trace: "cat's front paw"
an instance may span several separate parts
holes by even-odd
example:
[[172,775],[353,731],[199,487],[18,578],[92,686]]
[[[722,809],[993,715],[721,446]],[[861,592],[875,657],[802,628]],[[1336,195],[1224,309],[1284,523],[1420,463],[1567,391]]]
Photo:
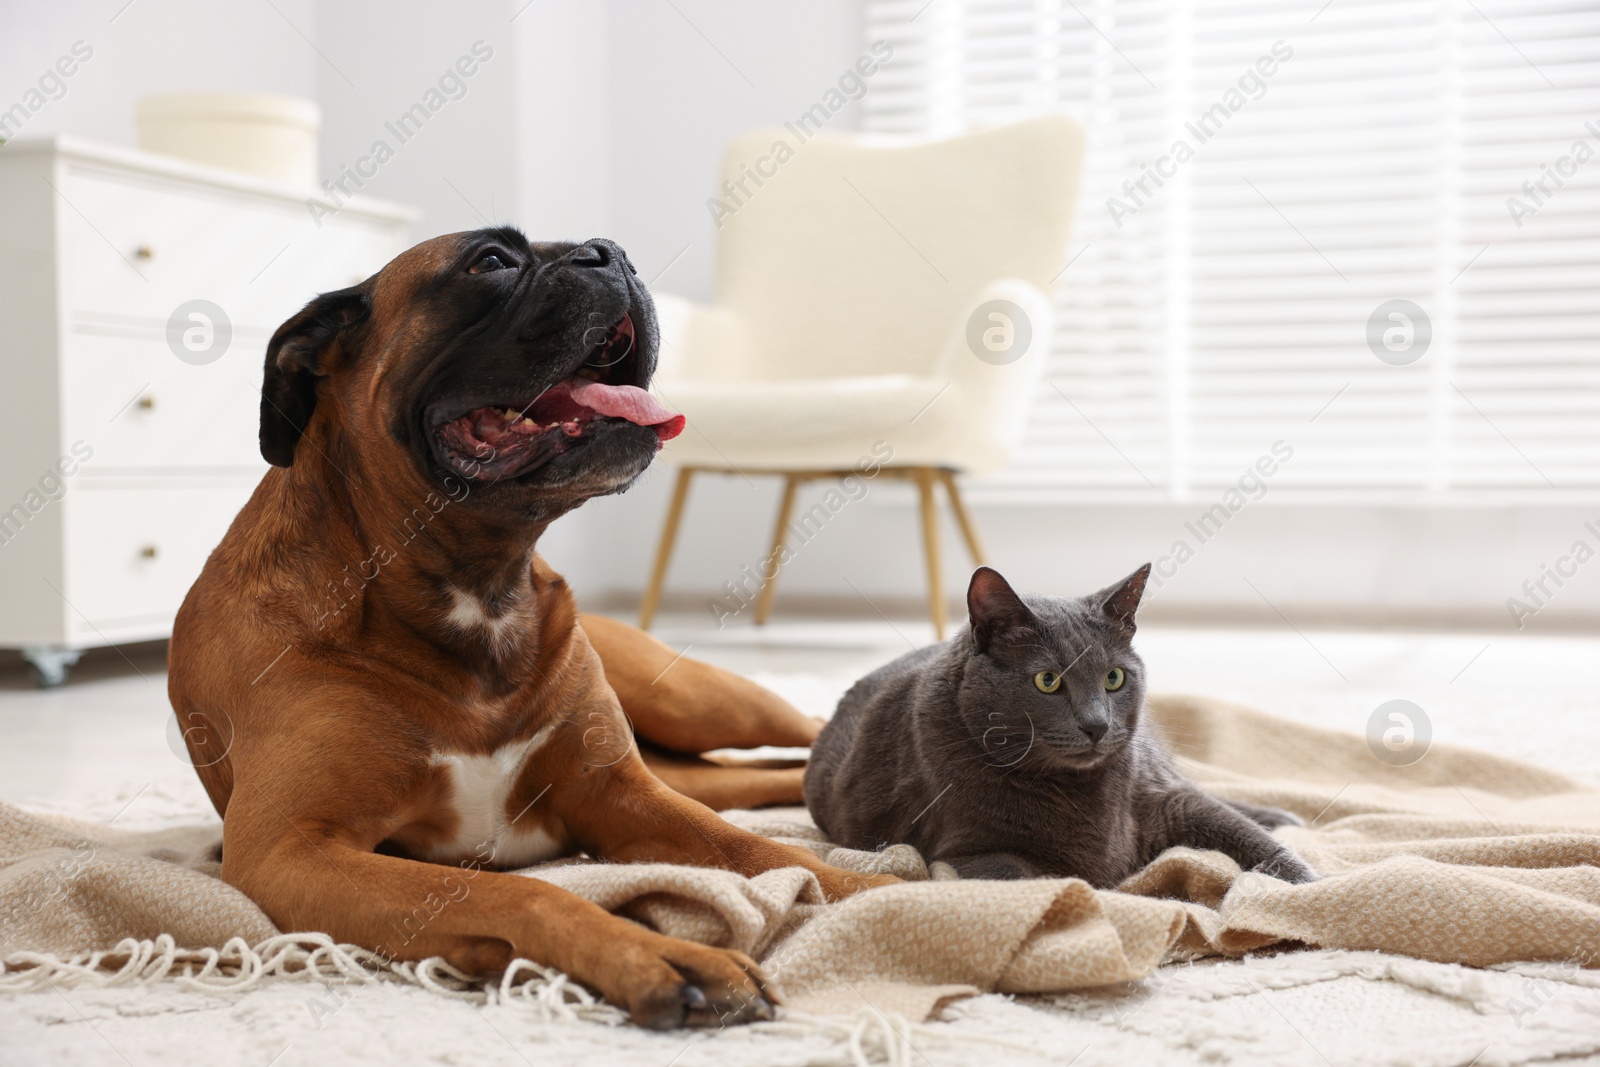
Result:
[[1284,826],[1304,826],[1304,820],[1293,813],[1277,808],[1253,804],[1241,801],[1227,800],[1227,804],[1267,830],[1271,831]]
[[1287,849],[1283,849],[1255,866],[1252,870],[1292,884],[1305,884],[1319,880],[1319,875],[1295,853]]
[[949,860],[962,879],[987,880],[1019,880],[1040,877],[1041,872],[1037,866],[1024,858],[1008,853],[994,853]]
[[1301,827],[1305,826],[1305,820],[1293,813],[1285,810],[1257,805],[1249,814],[1257,823],[1270,831],[1285,826]]

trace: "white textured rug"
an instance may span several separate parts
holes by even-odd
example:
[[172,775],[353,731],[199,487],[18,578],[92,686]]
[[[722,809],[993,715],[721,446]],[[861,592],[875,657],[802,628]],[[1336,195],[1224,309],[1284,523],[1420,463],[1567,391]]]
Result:
[[[712,1033],[655,1034],[591,1022],[549,1022],[530,1004],[481,1005],[395,984],[355,986],[272,978],[236,994],[185,991],[168,981],[143,988],[66,988],[0,996],[0,1067],[27,1064],[234,1064],[287,1067],[299,1064],[609,1064],[690,1067],[697,1065],[872,1063],[943,1065],[987,1062],[1003,1055],[1008,1063],[1378,1065],[1441,1067],[1555,1062],[1600,1062],[1600,972],[1550,963],[1481,970],[1370,953],[1303,951],[1267,957],[1167,966],[1139,985],[1052,997],[1014,998],[991,995],[958,1002],[934,1022],[915,1026],[879,1015],[864,1003],[857,1017],[830,1021],[792,1020]],[[140,801],[118,825],[133,829],[191,822],[211,809],[191,771],[177,767],[169,779],[117,789],[52,810],[110,819],[138,792]],[[792,675],[761,678],[808,709],[825,710],[841,687],[837,678]],[[1492,737],[1505,723],[1485,708],[1484,733]],[[1567,747],[1563,762],[1600,763]],[[1470,737],[1473,723],[1451,724]]]

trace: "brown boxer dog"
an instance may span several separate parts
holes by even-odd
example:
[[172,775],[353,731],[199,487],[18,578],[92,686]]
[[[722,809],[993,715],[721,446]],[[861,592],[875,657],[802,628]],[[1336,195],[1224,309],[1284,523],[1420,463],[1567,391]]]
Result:
[[[620,247],[610,242],[532,244],[511,228],[440,236],[412,248],[362,284],[319,297],[277,330],[267,348],[260,426],[261,451],[273,465],[212,556],[178,615],[170,648],[169,694],[204,785],[224,821],[223,878],[253,898],[282,930],[321,931],[403,961],[440,956],[467,973],[493,973],[521,956],[561,969],[652,1027],[771,1017],[769,995],[757,965],[740,953],[668,938],[544,882],[501,871],[581,851],[608,861],[697,864],[752,874],[790,865],[812,870],[830,900],[895,879],[832,869],[810,853],[739,830],[650,773],[629,728],[680,754],[749,744],[809,744],[818,725],[750,682],[685,659],[630,626],[579,616],[571,591],[534,551],[548,523],[592,497],[625,490],[684,423],[645,392],[656,360],[657,329],[651,300]],[[797,772],[731,770],[676,757],[662,771],[720,804],[798,797]]]

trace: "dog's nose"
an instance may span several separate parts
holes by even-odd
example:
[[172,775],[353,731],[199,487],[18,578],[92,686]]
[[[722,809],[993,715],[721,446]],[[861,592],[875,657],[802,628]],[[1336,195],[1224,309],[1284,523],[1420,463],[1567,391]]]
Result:
[[593,240],[574,249],[569,257],[569,262],[576,266],[603,268],[610,266],[620,255],[621,250],[609,241]]
[[1079,723],[1079,728],[1090,740],[1092,744],[1096,744],[1106,733],[1109,725],[1106,721],[1093,720]]

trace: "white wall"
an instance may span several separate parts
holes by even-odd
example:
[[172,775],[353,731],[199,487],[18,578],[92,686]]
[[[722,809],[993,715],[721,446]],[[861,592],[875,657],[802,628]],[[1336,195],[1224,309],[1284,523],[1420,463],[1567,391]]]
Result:
[[[425,0],[280,0],[268,3],[218,3],[213,0],[111,0],[69,5],[38,0],[7,0],[0,29],[0,110],[10,106],[78,39],[93,49],[93,55],[66,83],[66,93],[29,118],[19,135],[33,138],[62,132],[127,145],[136,143],[133,104],[140,96],[175,91],[253,91],[291,94],[317,100],[323,111],[320,169],[323,177],[335,177],[383,138],[396,152],[362,192],[417,205],[423,213],[413,232],[417,238],[522,218],[520,175],[518,33],[540,8],[594,6],[541,0],[515,24],[511,19],[524,0],[460,0],[446,5]],[[417,102],[479,40],[494,54],[465,80],[465,95],[451,100],[403,145],[384,125]],[[546,41],[545,56],[558,50]]]
[[[317,92],[324,111],[322,162],[325,175],[369,150],[372,140],[386,135],[382,124],[412,104],[471,42],[484,39],[496,55],[469,84],[468,96],[441,109],[418,138],[403,146],[364,191],[422,206],[419,237],[501,221],[515,222],[536,239],[571,239],[602,235],[621,241],[643,274],[664,289],[702,298],[710,296],[714,229],[705,204],[722,147],[735,133],[752,125],[786,121],[812,105],[861,52],[858,0],[773,0],[757,5],[727,0],[462,0],[446,5],[415,0],[320,0],[316,1]],[[855,104],[833,120],[840,129],[856,125]]]
[[[448,4],[419,0],[318,0],[316,25],[318,96],[325,116],[320,146],[322,174],[331,178],[384,141],[395,153],[361,192],[420,206],[423,215],[412,231],[415,238],[517,221],[520,204],[517,135],[518,38],[510,0],[458,0]],[[423,100],[432,89],[445,101],[419,131],[403,140],[392,129],[400,115]],[[441,89],[441,79],[460,75],[454,65],[465,58],[475,73]],[[473,53],[474,44],[489,55],[486,60]]]
[[521,13],[515,14],[515,40],[519,58],[516,82],[519,226],[535,239],[580,240],[610,233],[611,161],[607,136],[613,66],[609,48],[610,4],[585,0],[511,0]]
[[[703,300],[711,296],[714,227],[705,203],[714,190],[722,149],[736,133],[755,125],[780,125],[815,104],[862,51],[859,0],[674,0],[610,0],[607,45],[611,105],[608,120],[612,236],[626,247],[643,275],[664,290]],[[858,105],[851,104],[833,119],[835,128],[852,129],[858,122]]]
[[0,18],[0,109],[10,108],[77,41],[82,40],[94,53],[66,83],[66,93],[30,117],[18,136],[41,137],[63,132],[131,146],[135,142],[133,102],[143,95],[179,91],[261,91],[316,97],[315,55],[300,34],[314,33],[314,0],[273,0],[277,8],[264,3],[221,4],[211,0],[106,0],[66,3],[55,0],[5,0]]

